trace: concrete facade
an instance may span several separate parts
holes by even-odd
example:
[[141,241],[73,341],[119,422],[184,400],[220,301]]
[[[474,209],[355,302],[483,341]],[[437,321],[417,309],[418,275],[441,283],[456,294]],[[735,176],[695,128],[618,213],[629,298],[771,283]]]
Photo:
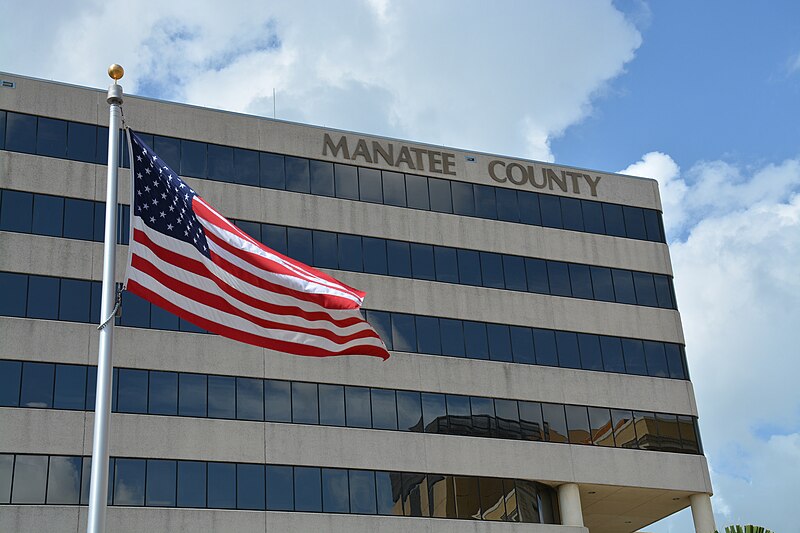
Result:
[[[111,456],[283,464],[513,478],[539,481],[554,487],[570,483],[570,499],[582,508],[582,528],[571,513],[570,525],[513,524],[478,521],[301,513],[109,507],[108,524],[110,531],[374,531],[600,533],[635,530],[690,505],[690,497],[713,492],[703,455],[379,430],[113,413],[111,420]],[[114,365],[126,368],[304,381],[592,406],[699,416],[691,383],[683,380],[393,352],[387,363],[361,357],[323,359],[294,357],[208,335],[119,327],[115,330]],[[670,275],[672,271],[667,244],[445,214],[189,178],[185,179],[210,203],[230,218]],[[336,162],[343,160],[323,153],[323,134],[345,139],[354,147],[359,139],[454,153],[454,175],[415,169],[414,174],[505,188],[524,187],[491,179],[485,171],[492,161],[601,177],[594,197],[584,185],[580,193],[523,185],[529,191],[661,210],[656,181],[345,132],[127,96],[123,106],[129,126],[136,131]],[[684,344],[679,312],[674,310],[331,270],[335,277],[368,293],[364,308]],[[92,412],[0,407],[0,453],[91,455]],[[0,359],[96,365],[97,333],[94,325],[52,320],[0,317]],[[0,271],[100,281],[102,270],[102,243],[0,231]],[[0,188],[101,201],[105,198],[105,166],[0,150]],[[0,90],[0,109],[98,125],[107,123],[105,92],[3,74],[17,86]],[[85,528],[86,507],[0,505],[0,531],[79,531]],[[129,171],[120,171],[120,202],[129,203]],[[127,247],[117,247],[118,280],[123,279]],[[356,160],[347,163],[396,172],[393,166]]]

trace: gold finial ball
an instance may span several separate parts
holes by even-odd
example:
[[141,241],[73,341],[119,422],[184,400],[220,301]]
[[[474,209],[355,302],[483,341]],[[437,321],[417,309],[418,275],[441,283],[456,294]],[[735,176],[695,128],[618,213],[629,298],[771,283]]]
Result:
[[118,64],[112,64],[108,69],[108,74],[112,79],[117,80],[121,79],[124,74],[124,70],[122,66]]

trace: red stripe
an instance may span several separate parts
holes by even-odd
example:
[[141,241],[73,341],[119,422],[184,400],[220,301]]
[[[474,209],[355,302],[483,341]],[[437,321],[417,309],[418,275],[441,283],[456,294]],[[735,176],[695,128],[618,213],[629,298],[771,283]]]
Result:
[[249,333],[217,323],[194,314],[172,303],[153,291],[143,286],[134,280],[129,280],[126,289],[143,298],[197,326],[217,334],[242,342],[281,352],[297,355],[320,357],[348,355],[361,355],[378,357],[385,360],[389,357],[389,353],[385,350],[376,346],[368,345],[353,347],[337,352],[333,352],[311,346],[273,339]]
[[[260,327],[294,332],[323,338],[339,344],[364,338],[379,338],[371,328],[348,335],[339,335],[326,329],[305,327],[259,318],[235,307],[223,297],[203,290],[183,282],[166,274],[144,258],[134,254],[131,263],[132,267],[148,275],[176,293],[213,308],[218,311],[244,319]],[[356,319],[363,324],[365,321]]]
[[[275,314],[300,316],[309,320],[326,320],[342,328],[352,324],[354,319],[335,319],[325,312],[317,312],[307,311],[295,306],[284,306],[263,301],[236,290],[209,271],[207,266],[203,262],[169,250],[153,242],[143,230],[134,229],[134,241],[148,248],[161,259],[175,266],[209,279],[219,286],[225,292],[249,305]],[[266,291],[292,297],[323,307],[324,299],[311,294],[272,283],[241,268],[212,253],[216,258],[215,264],[233,276],[243,281]]]

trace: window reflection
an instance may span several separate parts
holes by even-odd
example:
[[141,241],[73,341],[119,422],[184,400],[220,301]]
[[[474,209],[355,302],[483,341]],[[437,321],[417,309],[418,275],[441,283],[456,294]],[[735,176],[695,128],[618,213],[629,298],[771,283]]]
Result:
[[480,499],[478,485],[478,478],[469,476],[454,476],[455,495],[456,503],[456,517],[462,519],[480,519],[481,511]]

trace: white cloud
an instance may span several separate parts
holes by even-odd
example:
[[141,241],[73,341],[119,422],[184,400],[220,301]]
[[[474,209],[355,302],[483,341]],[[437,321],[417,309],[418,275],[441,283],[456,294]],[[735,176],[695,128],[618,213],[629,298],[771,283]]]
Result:
[[789,75],[800,72],[800,53],[796,53],[798,54],[791,56],[787,62],[787,70]]
[[[179,101],[272,116],[272,88],[277,90],[277,115],[281,118],[425,141],[551,160],[550,141],[591,112],[592,101],[609,81],[620,74],[642,41],[637,28],[607,0],[586,1],[578,9],[557,0],[502,5],[474,2],[393,2],[389,0],[347,0],[314,4],[287,1],[256,4],[242,0],[199,3],[180,0],[170,2],[110,0],[106,2],[25,3],[20,12],[0,18],[0,35],[36,35],[36,39],[5,39],[3,68],[12,72],[102,87],[106,86],[105,67],[115,61],[127,67],[124,89]],[[48,12],[43,32],[39,26],[42,12]]]

